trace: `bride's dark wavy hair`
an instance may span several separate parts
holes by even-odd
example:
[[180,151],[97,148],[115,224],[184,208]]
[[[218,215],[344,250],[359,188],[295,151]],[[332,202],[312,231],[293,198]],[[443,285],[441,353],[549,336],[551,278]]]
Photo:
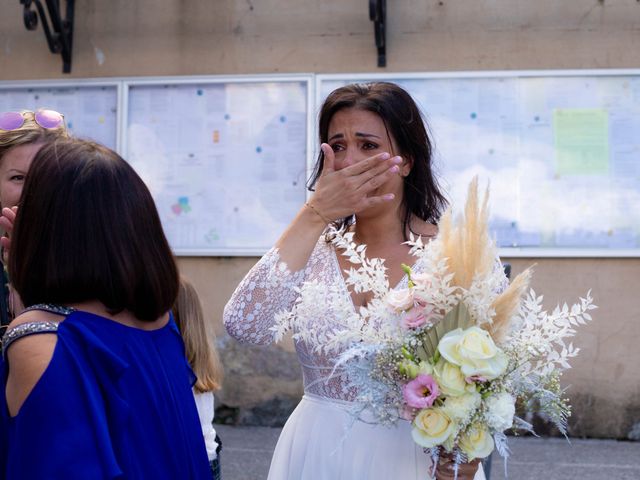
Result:
[[[336,89],[326,99],[319,114],[319,141],[327,144],[330,121],[337,112],[345,109],[354,108],[372,112],[380,117],[385,127],[389,140],[394,139],[400,152],[390,152],[413,162],[410,174],[404,177],[403,214],[403,229],[405,237],[409,227],[412,214],[425,221],[436,224],[446,207],[448,202],[441,190],[433,171],[432,162],[432,144],[428,134],[426,124],[416,103],[406,91],[397,85],[389,82],[376,82],[363,84],[352,84]],[[312,192],[321,174],[324,163],[324,154],[320,151],[314,170],[307,184],[308,189]],[[334,224],[338,230],[347,228],[355,222],[354,215],[336,221]]]

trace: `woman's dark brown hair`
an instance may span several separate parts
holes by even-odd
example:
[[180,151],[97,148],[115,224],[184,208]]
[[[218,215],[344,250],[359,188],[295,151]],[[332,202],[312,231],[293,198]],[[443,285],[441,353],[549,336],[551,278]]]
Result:
[[[321,143],[327,143],[329,126],[332,118],[338,111],[353,108],[373,112],[381,118],[387,131],[395,141],[400,151],[391,153],[399,155],[413,163],[409,176],[404,177],[403,221],[405,234],[409,231],[411,215],[415,215],[426,222],[437,223],[448,202],[440,189],[432,168],[432,147],[423,118],[417,105],[408,93],[396,84],[385,82],[376,82],[365,84],[353,84],[336,89],[327,97],[320,111],[319,124],[319,138]],[[316,163],[313,174],[307,185],[311,191],[323,170],[324,157],[321,152]],[[353,223],[354,217],[347,217],[336,222],[338,228],[345,228]]]
[[104,304],[112,314],[127,310],[140,320],[153,321],[172,308],[178,289],[178,274],[174,259],[164,234],[154,202],[148,189],[132,167],[113,151],[96,143],[77,140],[58,140],[43,147],[34,158],[23,190],[13,233],[9,264],[10,277],[25,306],[43,303],[64,305],[97,299]]

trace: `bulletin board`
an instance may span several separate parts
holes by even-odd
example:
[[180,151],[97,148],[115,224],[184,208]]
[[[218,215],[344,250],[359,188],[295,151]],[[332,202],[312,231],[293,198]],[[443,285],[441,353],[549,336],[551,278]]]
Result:
[[491,226],[503,256],[564,257],[640,256],[640,71],[608,71],[557,71],[360,75],[318,75],[316,79],[316,111],[330,91],[349,82],[392,81],[406,89],[418,103],[427,121],[436,150],[435,161],[445,190],[454,208],[463,204],[468,183],[475,174],[491,189]]
[[65,124],[74,136],[90,139],[116,150],[118,149],[118,119],[119,81],[94,81],[66,82],[47,81],[45,82],[0,82],[0,112],[45,109],[52,109],[64,114]]
[[133,80],[125,82],[124,155],[145,181],[153,194],[167,237],[177,255],[262,255],[275,243],[305,201],[310,147],[309,143],[312,77],[290,75],[279,77],[248,76],[223,78]]
[[243,256],[261,255],[273,245],[307,197],[305,185],[317,150],[315,127],[319,107],[330,90],[347,83],[375,80],[394,81],[408,90],[424,112],[435,146],[435,160],[442,184],[454,207],[463,201],[467,184],[474,175],[491,184],[491,226],[504,256],[561,257],[640,257],[640,70],[583,70],[579,71],[542,71],[367,74],[126,78],[58,81],[0,82],[0,111],[49,108],[65,113],[65,123],[75,135],[92,139],[115,149],[134,166],[153,193],[168,239],[177,255]]

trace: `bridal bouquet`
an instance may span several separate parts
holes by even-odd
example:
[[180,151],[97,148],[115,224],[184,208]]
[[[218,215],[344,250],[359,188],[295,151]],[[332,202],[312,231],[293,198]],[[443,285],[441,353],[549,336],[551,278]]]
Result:
[[[334,352],[337,356],[334,372],[346,372],[356,397],[352,416],[384,424],[393,424],[401,419],[412,421],[412,438],[433,458],[434,470],[443,451],[454,458],[456,473],[459,464],[488,456],[495,449],[506,459],[509,454],[505,429],[516,428],[532,431],[532,425],[515,415],[516,403],[550,421],[565,435],[570,409],[559,382],[562,371],[570,367],[568,361],[579,352],[567,339],[575,335],[575,328],[591,319],[588,312],[595,308],[589,293],[576,305],[557,307],[550,314],[542,308],[542,297],[529,290],[530,270],[521,273],[509,284],[488,231],[488,193],[480,205],[476,178],[471,184],[464,214],[454,222],[450,210],[441,219],[438,236],[427,244],[413,237],[409,243],[416,261],[413,267],[403,265],[407,278],[406,287],[393,289],[389,287],[383,260],[366,258],[366,247],[354,245],[351,234],[335,234],[333,242],[354,265],[347,273],[346,283],[356,292],[371,292],[371,301],[357,312],[338,289],[313,282],[302,284],[297,302],[290,311],[279,313],[275,330],[276,338],[293,325],[296,336],[324,353]],[[342,322],[330,331],[318,330],[313,320],[320,308],[333,308]]]

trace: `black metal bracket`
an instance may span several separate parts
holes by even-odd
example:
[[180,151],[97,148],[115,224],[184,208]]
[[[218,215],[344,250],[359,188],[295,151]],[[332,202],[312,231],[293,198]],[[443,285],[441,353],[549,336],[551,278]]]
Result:
[[[63,73],[70,73],[71,69],[73,37],[74,9],[75,0],[66,0],[65,16],[63,20],[60,5],[60,0],[45,0],[49,19],[48,19],[43,6],[41,0],[19,0],[24,7],[23,12],[24,23],[27,30],[35,30],[37,27],[39,15],[47,41],[49,49],[52,53],[60,53],[63,61]],[[32,10],[32,4],[34,4],[37,11]]]
[[377,67],[386,67],[386,0],[369,0],[369,12],[370,20],[374,22],[374,33],[378,56],[377,59]]

